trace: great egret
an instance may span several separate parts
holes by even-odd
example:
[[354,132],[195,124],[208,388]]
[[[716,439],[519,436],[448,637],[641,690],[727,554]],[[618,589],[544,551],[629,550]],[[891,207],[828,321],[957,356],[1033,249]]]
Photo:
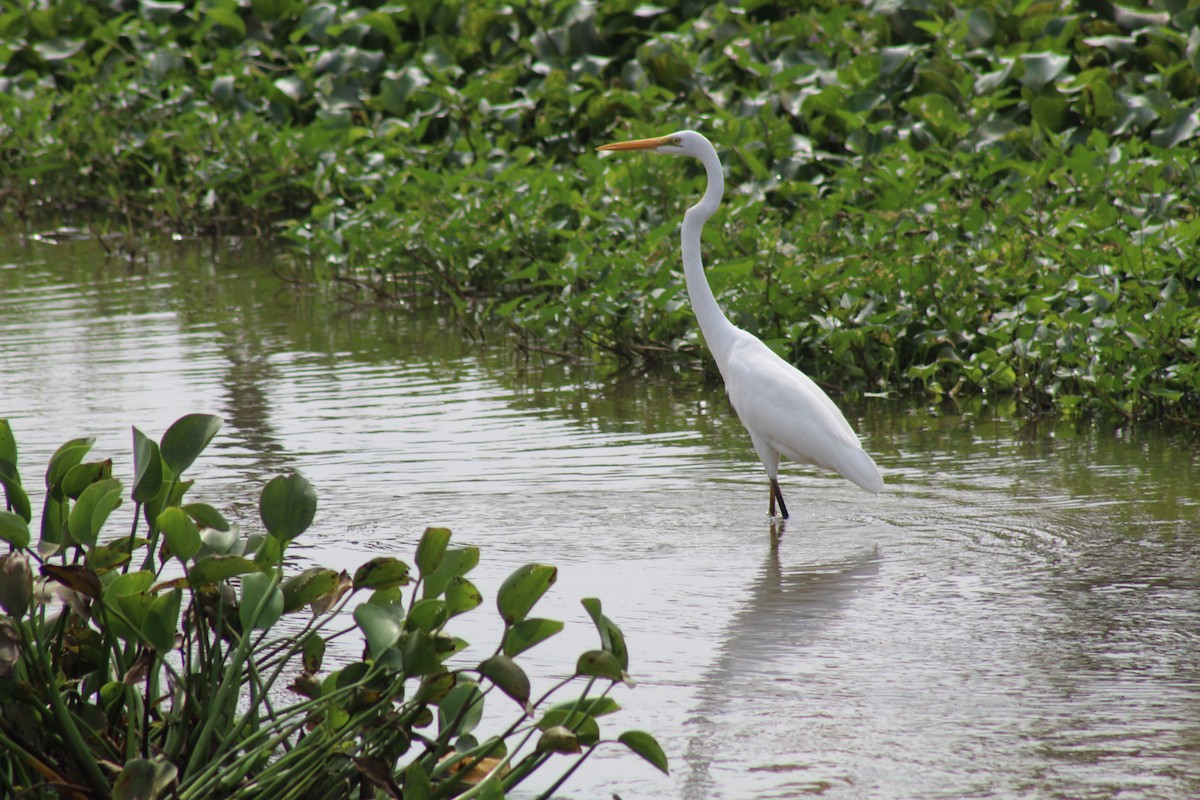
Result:
[[722,165],[713,144],[698,131],[683,130],[665,136],[603,145],[601,151],[643,151],[695,157],[704,165],[708,184],[701,200],[686,211],[680,232],[685,281],[691,304],[704,338],[723,377],[732,406],[746,429],[770,480],[769,513],[773,518],[777,499],[783,519],[789,515],[777,480],[780,456],[835,471],[873,494],[883,489],[883,479],[873,459],[863,449],[852,427],[825,392],[803,373],[784,360],[752,334],[733,325],[720,309],[706,279],[700,253],[701,231],[706,221],[715,213],[723,196],[724,182]]

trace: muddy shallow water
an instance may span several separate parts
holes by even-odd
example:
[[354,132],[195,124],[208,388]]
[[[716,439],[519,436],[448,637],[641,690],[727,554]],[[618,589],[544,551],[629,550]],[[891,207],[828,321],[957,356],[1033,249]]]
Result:
[[[270,251],[230,245],[169,245],[135,268],[108,260],[92,242],[7,242],[0,251],[0,412],[15,428],[25,475],[37,475],[56,446],[73,436],[96,435],[95,454],[112,455],[123,478],[131,475],[130,425],[157,437],[177,416],[194,411],[221,414],[226,425],[195,468],[196,495],[253,529],[260,486],[278,472],[299,468],[318,489],[317,522],[295,547],[296,563],[352,568],[375,554],[408,556],[426,524],[450,526],[457,542],[482,548],[475,580],[488,599],[511,569],[531,560],[556,565],[560,578],[537,611],[568,622],[564,633],[527,655],[537,694],[596,642],[578,598],[596,595],[627,635],[637,687],[616,692],[625,710],[604,721],[607,735],[638,727],[656,733],[672,763],[668,779],[616,747],[601,751],[565,786],[563,797],[727,798],[1194,797],[1200,792],[1200,461],[1195,443],[1183,435],[1010,422],[986,407],[930,409],[871,400],[846,410],[885,475],[886,492],[874,497],[835,477],[786,465],[782,482],[793,517],[781,532],[766,520],[767,487],[751,447],[718,388],[671,375],[607,377],[546,357],[518,358],[502,337],[473,340],[436,313],[355,308],[310,297],[283,286],[266,265]],[[457,630],[481,654],[494,647],[499,628],[488,601]]]

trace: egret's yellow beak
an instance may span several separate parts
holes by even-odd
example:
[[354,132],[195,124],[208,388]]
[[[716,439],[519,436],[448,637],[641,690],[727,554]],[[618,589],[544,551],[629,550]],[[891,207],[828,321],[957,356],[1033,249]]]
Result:
[[602,151],[650,150],[656,149],[668,143],[671,138],[668,136],[663,136],[602,145],[596,149]]

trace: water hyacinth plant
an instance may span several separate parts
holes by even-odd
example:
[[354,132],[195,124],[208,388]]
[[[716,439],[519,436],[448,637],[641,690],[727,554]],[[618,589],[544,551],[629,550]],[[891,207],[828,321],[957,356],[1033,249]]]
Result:
[[[573,672],[538,698],[518,658],[559,631],[563,623],[529,615],[557,577],[555,567],[530,563],[511,574],[497,592],[501,644],[483,662],[459,663],[467,643],[448,629],[455,618],[483,604],[482,594],[467,576],[480,560],[478,548],[451,546],[451,531],[432,527],[420,537],[412,562],[377,556],[350,574],[316,566],[294,573],[284,567],[288,547],[312,523],[318,499],[310,483],[298,474],[273,478],[260,493],[261,531],[242,538],[213,505],[183,500],[194,483],[183,476],[221,427],[217,417],[189,414],[172,425],[157,443],[134,428],[134,477],[131,488],[113,474],[112,460],[85,461],[93,440],[73,438],[49,460],[39,537],[31,535],[32,508],[18,468],[16,440],[7,421],[0,419],[0,479],[7,503],[0,515],[0,539],[7,544],[0,570],[0,794],[30,798],[400,798],[500,798],[534,774],[567,758],[567,766],[543,796],[549,796],[599,745],[618,742],[666,773],[667,759],[653,737],[639,730],[604,739],[598,719],[619,709],[608,693],[616,683],[630,682],[624,637],[594,598],[583,601],[600,635],[601,647],[581,654]],[[328,642],[351,634],[361,634],[362,646],[336,645],[349,662],[339,669],[322,669]],[[109,514],[129,499],[136,508],[130,532],[108,534]],[[514,719],[498,733],[477,736],[486,708]]]

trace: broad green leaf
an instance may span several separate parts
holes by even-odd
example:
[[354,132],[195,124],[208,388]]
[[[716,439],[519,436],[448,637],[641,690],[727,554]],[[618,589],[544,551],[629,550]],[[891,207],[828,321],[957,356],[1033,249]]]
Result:
[[428,776],[422,767],[420,759],[416,759],[404,770],[403,791],[403,800],[430,800],[433,796],[433,786]]
[[451,617],[471,610],[479,606],[482,602],[482,595],[474,584],[462,577],[455,577],[447,585],[445,593],[447,609]]
[[427,633],[432,633],[444,625],[449,616],[444,602],[438,599],[429,598],[418,601],[412,605],[405,621],[405,628],[410,629],[420,629]]
[[402,561],[389,557],[376,557],[359,567],[354,574],[354,589],[371,589],[376,590],[387,589],[406,585],[410,582],[409,577],[410,567]]
[[539,739],[535,748],[537,752],[544,752],[566,754],[577,754],[581,752],[580,737],[570,729],[561,725],[556,725],[545,729]]
[[12,465],[14,470],[18,461],[18,449],[14,433],[13,433],[10,422],[7,418],[0,418],[0,462],[6,462]]
[[669,767],[668,760],[664,752],[653,736],[641,731],[632,730],[622,733],[617,740],[622,743],[653,766],[669,776]]
[[404,631],[400,639],[400,649],[402,654],[404,670],[408,675],[428,675],[437,673],[443,669],[437,646],[437,639],[418,627]]
[[257,572],[259,568],[255,562],[240,556],[228,555],[213,555],[200,558],[188,572],[189,584],[193,587],[198,587],[205,584],[216,583],[240,575]]
[[394,615],[382,607],[367,603],[363,603],[356,608],[353,614],[356,623],[365,635],[370,653],[377,658],[388,648],[394,646],[399,639],[402,629],[401,624]]
[[460,736],[473,731],[482,719],[484,700],[484,694],[476,683],[469,681],[463,681],[450,690],[442,699],[438,705],[438,725],[439,733]]
[[557,579],[557,569],[552,566],[536,564],[527,564],[514,571],[504,582],[500,588],[497,597],[497,604],[500,615],[508,625],[512,625],[524,619],[536,603]]
[[177,588],[152,599],[142,624],[142,632],[145,639],[160,655],[174,649],[182,597],[182,591]]
[[222,531],[215,528],[207,527],[200,531],[201,541],[216,554],[224,555],[232,553],[239,556],[241,553],[233,553],[233,551],[239,542],[237,533],[232,530]]
[[177,768],[171,763],[163,759],[152,760],[137,758],[126,762],[113,786],[113,800],[155,800],[166,795],[177,776]]
[[84,437],[71,440],[60,446],[52,456],[46,472],[46,485],[48,489],[59,490],[64,477],[72,468],[79,464],[94,443],[94,437]]
[[284,612],[288,613],[302,608],[335,591],[338,587],[339,573],[331,568],[313,567],[288,578],[281,584],[284,600]]
[[172,424],[163,435],[160,446],[162,460],[174,476],[181,476],[207,446],[222,426],[222,419],[216,416],[201,414],[190,414],[182,417]]
[[506,630],[503,641],[503,652],[510,657],[514,657],[563,630],[563,625],[561,621],[537,618],[527,618],[513,625]]
[[221,513],[211,506],[205,503],[190,503],[182,506],[183,510],[193,519],[197,526],[224,532],[229,531],[231,526]]
[[23,488],[16,479],[0,474],[0,484],[3,488],[8,506],[27,523],[31,521],[32,511],[29,499]]
[[619,627],[608,618],[601,613],[601,600],[594,598],[585,598],[581,602],[592,619],[600,636],[602,649],[613,654],[623,670],[628,670],[628,650],[622,633]]
[[81,463],[72,468],[64,475],[61,485],[62,494],[76,500],[86,488],[97,481],[112,478],[112,462],[110,458],[103,461]]
[[243,630],[248,631],[252,628],[265,629],[272,627],[282,614],[284,609],[284,596],[276,581],[276,576],[271,573],[258,572],[242,575],[241,580],[241,596],[239,604],[239,617]]
[[145,503],[156,497],[162,488],[163,466],[158,444],[135,427],[131,429],[133,433],[135,476],[132,497],[135,502]]
[[574,710],[595,717],[599,717],[614,713],[620,709],[619,704],[609,696],[599,696],[595,697],[582,697],[577,700],[570,700],[557,703],[550,707],[546,713],[557,712],[566,712]]
[[417,548],[416,555],[416,563],[420,574],[423,578],[434,572],[440,565],[444,555],[452,532],[446,528],[429,527],[424,532]]
[[260,513],[263,523],[272,536],[288,542],[305,531],[312,522],[316,512],[317,500],[315,491],[309,482],[299,472],[286,476],[278,476],[272,479],[263,490],[260,499]]
[[303,668],[306,672],[313,673],[320,671],[326,649],[325,639],[316,632],[310,632],[305,637],[302,643],[302,662]]
[[75,541],[90,547],[95,545],[100,531],[111,512],[122,503],[122,487],[119,480],[110,478],[91,483],[81,494],[69,513],[68,526],[71,535]]
[[549,730],[555,727],[563,727],[573,732],[584,745],[592,745],[600,740],[600,731],[598,723],[592,716],[584,712],[565,709],[549,710],[535,725],[542,730]]
[[480,674],[490,680],[506,694],[517,702],[528,715],[532,713],[529,703],[531,688],[529,680],[523,669],[511,657],[501,654],[492,657],[481,663],[478,668]]
[[0,511],[0,539],[19,549],[27,548],[31,540],[31,536],[27,522],[18,514],[7,511]]
[[1021,54],[1019,57],[1024,68],[1024,73],[1021,79],[1021,83],[1035,92],[1040,92],[1045,85],[1055,80],[1065,72],[1070,63],[1070,56],[1049,52]]
[[274,536],[265,536],[259,541],[254,560],[261,570],[265,570],[277,565],[283,560],[284,541]]
[[202,544],[199,531],[190,517],[179,506],[171,506],[160,513],[157,519],[157,526],[165,536],[167,545],[174,556],[181,562],[185,563],[192,559],[199,551]]
[[69,59],[83,49],[88,42],[84,39],[68,39],[64,37],[55,37],[47,40],[38,42],[32,46],[34,50],[45,61],[59,61]]
[[424,584],[423,597],[428,598],[437,597],[443,593],[450,581],[463,576],[476,567],[479,561],[479,550],[473,546],[464,548],[446,549],[438,566],[432,573],[424,573]]
[[622,681],[626,677],[619,662],[612,653],[602,650],[593,650],[583,653],[578,660],[575,674],[579,676],[603,678],[612,681]]

